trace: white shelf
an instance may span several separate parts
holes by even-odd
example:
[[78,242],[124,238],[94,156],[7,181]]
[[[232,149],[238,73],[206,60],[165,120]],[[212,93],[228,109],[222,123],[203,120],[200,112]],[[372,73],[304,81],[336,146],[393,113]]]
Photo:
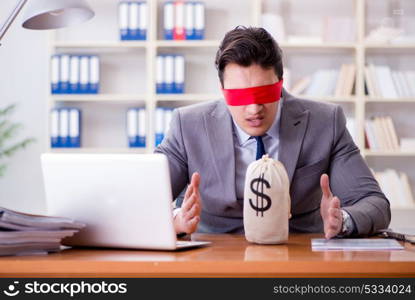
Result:
[[411,151],[405,151],[381,150],[375,150],[365,149],[364,151],[364,155],[368,157],[410,157],[415,156],[415,150]]
[[294,95],[297,97],[306,99],[310,100],[326,102],[339,102],[350,103],[354,103],[356,102],[358,98],[355,96],[347,96],[341,97],[329,96],[321,97],[302,95]]
[[388,43],[366,43],[364,44],[363,44],[366,49],[383,49],[381,50],[390,49],[404,49],[415,50],[415,44],[413,43],[404,43],[400,44]]
[[328,42],[318,43],[299,43],[281,42],[280,44],[279,42],[279,46],[284,49],[284,48],[288,49],[292,48],[307,49],[313,48],[320,49],[345,49],[354,50],[358,44],[354,43],[332,43]]
[[130,148],[124,147],[126,148],[51,148],[50,152],[57,153],[136,153],[141,154],[148,153],[148,152],[147,148]]
[[168,48],[172,47],[195,48],[199,47],[202,48],[215,48],[219,47],[220,43],[220,41],[216,40],[185,40],[181,41],[165,40],[159,40],[155,42],[156,47],[160,47],[158,48],[164,47]]
[[158,101],[203,101],[216,100],[222,98],[222,94],[157,94],[154,98]]
[[389,103],[415,103],[415,98],[374,98],[366,97],[365,100],[365,102],[382,103],[382,102]]
[[68,42],[60,41],[56,41],[52,43],[53,47],[57,48],[86,49],[114,49],[118,48],[122,49],[135,48],[145,48],[149,43],[146,41],[97,41],[89,42],[91,41]]
[[66,95],[52,95],[51,97],[53,101],[58,102],[124,102],[145,101],[146,99],[146,94],[98,94],[94,95],[90,94],[75,94],[71,95],[70,93]]

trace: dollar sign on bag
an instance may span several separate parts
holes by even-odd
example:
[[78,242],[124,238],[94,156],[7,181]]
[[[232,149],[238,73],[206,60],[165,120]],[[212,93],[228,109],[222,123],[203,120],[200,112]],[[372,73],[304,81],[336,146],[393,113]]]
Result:
[[[249,202],[252,208],[256,211],[256,215],[258,216],[260,212],[262,217],[264,216],[264,212],[268,210],[271,206],[271,200],[269,196],[265,194],[264,193],[264,185],[268,188],[270,188],[270,185],[268,181],[264,179],[264,173],[262,173],[259,177],[252,180],[250,185],[251,189],[251,190],[256,196],[255,206],[253,203],[251,198],[250,200],[249,198]],[[255,182],[256,184],[256,188],[254,188]],[[264,202],[265,200],[266,204]]]

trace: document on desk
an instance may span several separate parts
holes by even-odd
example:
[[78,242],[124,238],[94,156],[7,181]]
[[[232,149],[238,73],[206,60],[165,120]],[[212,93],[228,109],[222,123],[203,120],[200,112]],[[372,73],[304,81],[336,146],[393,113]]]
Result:
[[399,243],[395,240],[389,239],[367,239],[361,238],[351,239],[347,238],[343,239],[328,239],[321,238],[317,239],[312,239],[312,250],[315,251],[338,250],[357,251],[371,251],[394,250],[401,250],[405,248]]

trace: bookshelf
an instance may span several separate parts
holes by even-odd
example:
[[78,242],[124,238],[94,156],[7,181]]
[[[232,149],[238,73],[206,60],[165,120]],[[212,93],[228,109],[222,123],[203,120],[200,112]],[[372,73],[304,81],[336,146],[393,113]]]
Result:
[[[110,106],[110,109],[102,109],[104,113],[121,113],[114,125],[117,136],[116,143],[90,143],[80,149],[51,149],[48,144],[48,151],[67,152],[94,152],[149,153],[153,152],[155,143],[154,112],[158,105],[173,107],[220,98],[219,84],[214,66],[214,55],[222,37],[229,30],[238,25],[260,26],[262,22],[262,15],[280,9],[284,14],[286,29],[295,35],[307,29],[307,34],[312,35],[320,29],[317,24],[325,15],[334,14],[351,17],[354,23],[355,35],[353,40],[344,42],[291,42],[276,38],[284,52],[284,63],[290,68],[293,78],[323,65],[332,66],[340,61],[354,64],[356,68],[354,95],[346,97],[307,97],[313,100],[332,102],[343,106],[347,116],[355,119],[355,140],[370,167],[377,168],[393,167],[395,159],[405,159],[409,162],[402,168],[403,172],[414,167],[415,151],[375,151],[365,148],[365,138],[364,127],[365,121],[371,114],[384,113],[384,105],[392,105],[398,110],[415,109],[415,98],[403,98],[397,99],[373,98],[365,95],[364,66],[373,59],[389,62],[389,58],[405,56],[407,61],[415,57],[415,42],[400,44],[367,42],[366,37],[378,19],[383,17],[392,1],[383,1],[381,9],[373,9],[381,1],[365,0],[318,0],[314,1],[300,0],[240,0],[237,5],[229,5],[231,1],[215,0],[205,0],[206,8],[206,39],[197,41],[168,41],[162,39],[163,16],[162,12],[163,0],[147,0],[148,18],[147,41],[119,41],[117,0],[88,0],[96,13],[95,19],[83,26],[64,30],[51,34],[50,43],[50,53],[92,53],[102,55],[105,66],[101,69],[104,79],[107,71],[113,74],[109,80],[102,82],[102,94],[94,95],[50,95],[49,109],[57,105],[68,105],[80,107],[95,108]],[[186,60],[186,94],[155,94],[155,70],[156,56],[161,53],[185,54]],[[127,149],[127,140],[123,120],[127,108],[133,106],[144,106],[147,111],[147,146],[143,149]],[[405,18],[415,18],[415,5],[407,0],[403,0],[398,3],[404,8]],[[411,187],[415,192],[415,174],[410,172]],[[130,61],[133,66],[125,67],[116,65]],[[84,128],[91,125],[96,131],[95,125],[84,121]],[[135,87],[126,89],[126,82]],[[398,67],[405,63],[399,60]],[[381,161],[386,156],[387,162]],[[314,64],[306,63],[315,60]]]

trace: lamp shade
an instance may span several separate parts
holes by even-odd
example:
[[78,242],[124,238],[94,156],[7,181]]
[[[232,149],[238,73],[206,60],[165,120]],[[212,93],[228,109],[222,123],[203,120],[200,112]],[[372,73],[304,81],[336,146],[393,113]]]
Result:
[[41,30],[62,28],[84,22],[92,18],[95,14],[94,12],[85,0],[29,0],[26,8],[22,26],[27,29],[32,29]]

